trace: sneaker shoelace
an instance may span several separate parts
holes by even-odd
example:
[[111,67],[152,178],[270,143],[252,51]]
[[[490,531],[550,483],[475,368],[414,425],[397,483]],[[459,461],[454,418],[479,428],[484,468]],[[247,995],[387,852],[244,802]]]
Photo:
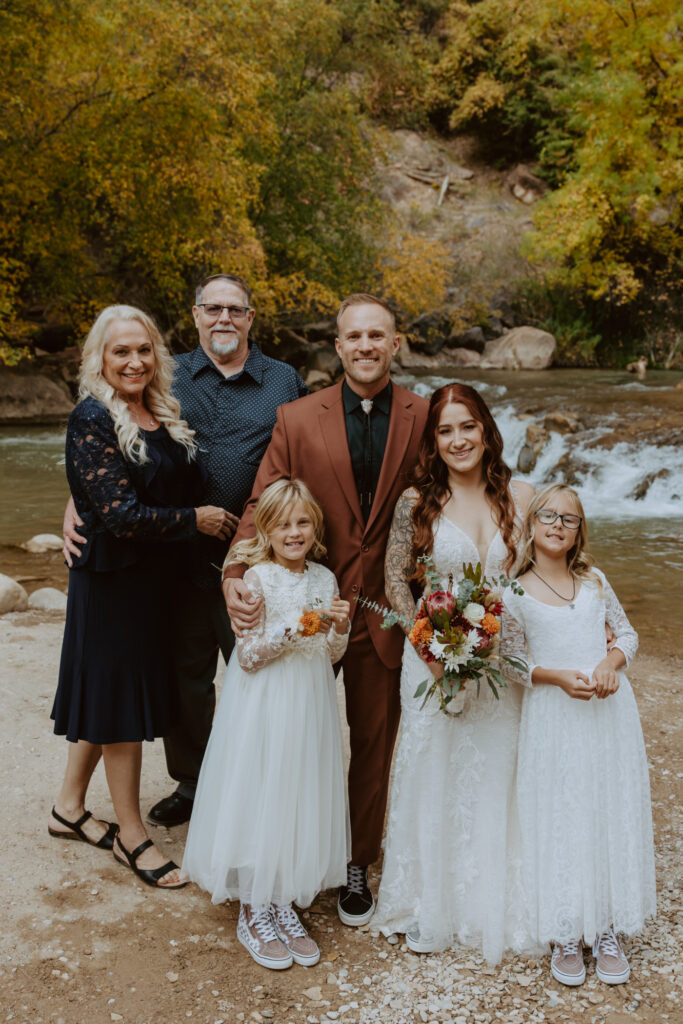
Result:
[[598,941],[597,950],[600,953],[618,958],[622,952],[613,930],[611,929],[601,935]]
[[264,944],[276,940],[278,938],[269,908],[252,909],[251,918],[248,923],[250,929],[253,927],[256,931],[259,938]]
[[275,910],[277,922],[288,934],[292,938],[307,938],[308,934],[291,905],[281,906],[276,905]]
[[347,890],[358,895],[363,895],[366,886],[365,871],[363,867],[352,865],[347,865]]
[[[579,954],[579,944],[578,940],[570,940],[561,945],[562,951],[562,955],[570,956]],[[559,945],[555,947],[558,957],[560,954],[560,947]]]

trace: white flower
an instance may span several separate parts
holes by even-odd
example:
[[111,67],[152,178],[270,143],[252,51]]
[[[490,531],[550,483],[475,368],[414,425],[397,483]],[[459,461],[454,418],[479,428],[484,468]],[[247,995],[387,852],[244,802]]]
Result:
[[440,661],[443,657],[444,645],[438,642],[435,634],[431,639],[429,645],[429,651],[433,654],[435,658]]
[[486,609],[483,606],[473,602],[469,602],[466,606],[462,613],[465,619],[475,626],[481,622],[486,613]]
[[481,637],[477,630],[473,629],[468,632],[467,637],[468,642],[471,644],[474,650],[480,645],[481,641]]
[[468,638],[463,637],[463,639],[456,649],[445,654],[444,659],[444,663],[446,667],[455,670],[466,664],[473,654],[474,647]]

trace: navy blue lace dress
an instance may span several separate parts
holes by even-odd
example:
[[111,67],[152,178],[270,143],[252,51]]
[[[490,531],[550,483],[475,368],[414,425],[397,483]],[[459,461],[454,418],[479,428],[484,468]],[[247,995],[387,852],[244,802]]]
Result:
[[119,447],[112,419],[105,407],[91,397],[78,404],[69,418],[66,442],[66,474],[87,541],[69,576],[69,591],[58,686],[52,713],[56,733],[74,742],[83,739],[95,744],[147,740],[168,734],[173,717],[174,697],[171,651],[173,595],[182,584],[189,540],[196,536],[195,506],[199,505],[206,478],[198,462],[188,461],[186,452],[162,427],[144,434],[150,460],[142,466],[125,460]]

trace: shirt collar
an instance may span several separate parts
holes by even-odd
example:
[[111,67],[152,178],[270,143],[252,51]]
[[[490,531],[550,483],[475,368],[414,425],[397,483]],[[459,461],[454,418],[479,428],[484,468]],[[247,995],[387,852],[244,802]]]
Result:
[[[250,343],[248,357],[242,369],[232,376],[238,377],[245,372],[258,384],[262,383],[263,373],[263,355],[256,344]],[[196,378],[203,370],[209,369],[223,376],[216,366],[199,344],[192,353],[190,359],[190,367],[192,376]]]
[[[362,399],[344,380],[342,387],[342,394],[345,414],[348,415],[360,408]],[[373,399],[373,407],[377,408],[387,416],[390,414],[391,407],[392,385],[390,380],[387,384]]]

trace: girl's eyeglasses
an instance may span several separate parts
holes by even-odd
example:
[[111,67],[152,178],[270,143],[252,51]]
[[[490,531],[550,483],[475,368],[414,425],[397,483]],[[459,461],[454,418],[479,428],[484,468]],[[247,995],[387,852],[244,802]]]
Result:
[[536,517],[543,525],[551,525],[559,518],[565,528],[572,530],[577,530],[580,526],[583,518],[577,514],[560,514],[551,509],[540,509],[535,512]]

